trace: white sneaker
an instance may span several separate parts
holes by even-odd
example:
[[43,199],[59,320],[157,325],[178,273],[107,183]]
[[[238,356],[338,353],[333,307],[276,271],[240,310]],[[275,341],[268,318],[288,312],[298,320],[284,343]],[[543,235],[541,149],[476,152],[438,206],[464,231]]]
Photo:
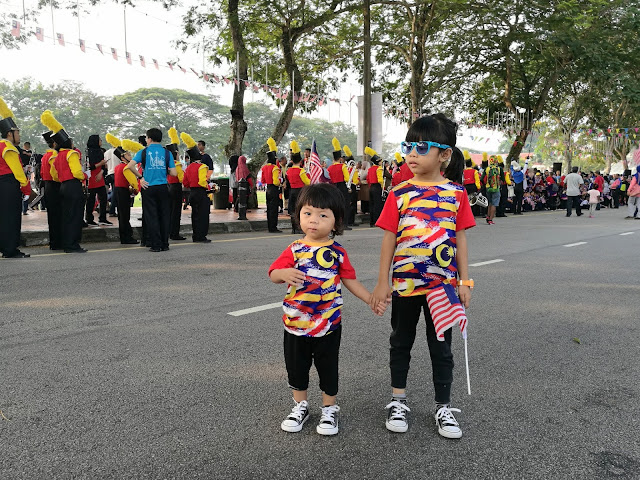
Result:
[[461,413],[461,410],[455,408],[451,408],[446,405],[441,407],[436,411],[435,418],[435,422],[438,428],[438,432],[441,436],[454,439],[461,438],[462,434],[462,430],[460,428],[458,423],[452,413],[453,412]]
[[385,407],[388,411],[385,427],[390,431],[398,433],[405,433],[408,429],[407,414],[410,410],[406,403],[396,400],[394,400]]
[[319,424],[317,426],[316,430],[318,434],[323,435],[334,435],[338,433],[338,413],[341,408],[337,405],[332,405],[330,406],[322,407],[322,412]]
[[291,412],[281,423],[281,429],[285,431],[294,433],[301,431],[302,427],[309,417],[308,401],[304,400],[296,403]]

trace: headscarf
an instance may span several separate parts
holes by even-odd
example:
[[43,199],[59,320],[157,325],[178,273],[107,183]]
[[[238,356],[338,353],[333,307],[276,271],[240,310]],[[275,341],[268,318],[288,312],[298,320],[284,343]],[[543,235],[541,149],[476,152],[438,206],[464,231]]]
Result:
[[236,176],[236,177],[239,182],[242,179],[247,179],[247,178],[250,174],[250,172],[246,164],[247,159],[244,155],[240,155],[237,161]]
[[228,161],[231,171],[231,173],[234,173],[236,170],[238,166],[238,162],[239,156],[237,155],[232,155],[229,159],[229,163]]
[[96,134],[97,135],[90,135],[87,142],[87,148],[100,148],[99,141],[100,137]]

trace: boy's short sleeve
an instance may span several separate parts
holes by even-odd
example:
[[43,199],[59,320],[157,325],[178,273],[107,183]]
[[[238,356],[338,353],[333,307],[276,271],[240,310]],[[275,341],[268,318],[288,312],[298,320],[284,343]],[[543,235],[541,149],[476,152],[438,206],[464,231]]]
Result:
[[349,260],[346,250],[343,250],[343,254],[342,261],[339,265],[338,272],[339,276],[344,279],[356,279],[356,274],[355,270]]
[[270,266],[268,272],[268,276],[273,272],[271,271],[278,269],[293,268],[295,265],[295,260],[290,245],[282,253]]
[[396,197],[393,191],[389,192],[389,193],[382,211],[376,223],[378,227],[396,234],[397,232],[399,221],[399,210],[398,210]]
[[460,200],[458,209],[456,217],[456,231],[464,230],[472,227],[477,226],[469,203],[467,192],[465,190],[461,190],[458,195]]
[[136,163],[140,164],[142,160],[142,151],[144,150],[140,150],[134,155],[133,159]]

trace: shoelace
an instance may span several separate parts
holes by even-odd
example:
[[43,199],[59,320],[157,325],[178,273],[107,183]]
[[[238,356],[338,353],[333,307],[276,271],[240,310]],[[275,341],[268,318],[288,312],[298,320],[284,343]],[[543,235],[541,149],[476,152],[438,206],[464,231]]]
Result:
[[301,401],[294,406],[291,413],[289,414],[288,418],[297,420],[299,423],[303,419],[308,409],[308,403],[305,401]]
[[404,419],[406,415],[406,412],[410,412],[410,408],[405,404],[399,401],[394,400],[385,407],[385,409],[392,409],[390,419]]
[[436,420],[440,420],[443,425],[453,426],[457,426],[459,425],[452,413],[452,412],[456,412],[460,413],[461,411],[460,409],[447,407],[441,407],[436,413]]
[[333,424],[335,415],[341,408],[337,405],[322,407],[322,411],[320,421],[319,423],[329,423]]

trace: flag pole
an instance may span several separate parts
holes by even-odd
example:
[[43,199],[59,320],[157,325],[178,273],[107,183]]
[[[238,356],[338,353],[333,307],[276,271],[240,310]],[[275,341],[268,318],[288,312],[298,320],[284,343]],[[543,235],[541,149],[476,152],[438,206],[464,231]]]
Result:
[[470,381],[469,370],[468,354],[467,343],[467,339],[466,335],[464,339],[465,357],[466,371],[467,379],[468,395],[471,395]]

